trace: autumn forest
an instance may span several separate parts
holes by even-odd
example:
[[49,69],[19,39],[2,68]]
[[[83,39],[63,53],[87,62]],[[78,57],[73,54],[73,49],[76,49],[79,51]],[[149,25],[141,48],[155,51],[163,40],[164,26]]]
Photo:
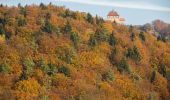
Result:
[[138,27],[130,25],[120,25],[109,22],[98,16],[93,16],[89,13],[74,11],[61,6],[56,6],[52,4],[46,5],[42,3],[39,5],[29,5],[23,6],[19,4],[17,7],[11,7],[0,5],[0,100],[169,100],[170,96],[170,42],[161,40],[151,32]]

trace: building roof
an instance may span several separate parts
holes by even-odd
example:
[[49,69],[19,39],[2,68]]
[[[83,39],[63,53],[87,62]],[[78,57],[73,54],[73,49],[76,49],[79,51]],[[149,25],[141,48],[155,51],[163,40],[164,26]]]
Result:
[[120,21],[125,21],[125,18],[121,18],[123,17],[119,18]]
[[113,10],[109,12],[107,16],[119,16],[117,12]]

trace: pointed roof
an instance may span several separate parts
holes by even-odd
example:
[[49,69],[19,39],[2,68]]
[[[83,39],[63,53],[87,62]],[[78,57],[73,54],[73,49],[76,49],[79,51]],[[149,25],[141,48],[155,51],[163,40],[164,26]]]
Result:
[[107,16],[119,16],[117,12],[113,10],[109,12]]

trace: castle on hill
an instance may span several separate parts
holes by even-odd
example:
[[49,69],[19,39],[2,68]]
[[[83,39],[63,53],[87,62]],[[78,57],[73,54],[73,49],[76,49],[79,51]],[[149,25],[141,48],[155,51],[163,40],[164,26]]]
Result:
[[119,14],[115,11],[113,10],[109,12],[107,16],[107,20],[112,22],[113,23],[120,24],[124,24],[125,22],[125,18],[119,16]]

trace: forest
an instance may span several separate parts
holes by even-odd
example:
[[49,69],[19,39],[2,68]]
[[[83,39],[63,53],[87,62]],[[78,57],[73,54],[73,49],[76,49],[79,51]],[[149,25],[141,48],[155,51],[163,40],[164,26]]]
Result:
[[169,100],[170,96],[170,42],[164,41],[153,34],[149,31],[130,25],[119,25],[106,21],[102,17],[96,16],[92,16],[92,14],[83,12],[73,11],[62,6],[56,6],[51,3],[47,5],[42,3],[39,5],[27,5],[23,6],[19,3],[18,6],[8,6],[0,5],[0,100]]

